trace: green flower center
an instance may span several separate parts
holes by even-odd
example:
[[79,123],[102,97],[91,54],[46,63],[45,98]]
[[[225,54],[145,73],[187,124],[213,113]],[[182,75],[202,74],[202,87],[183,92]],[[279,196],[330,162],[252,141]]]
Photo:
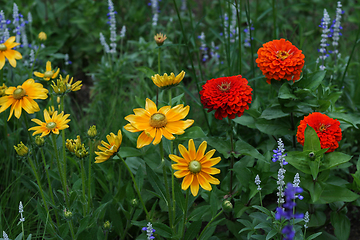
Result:
[[224,82],[219,85],[218,86],[219,90],[223,92],[225,92],[229,90],[231,86],[231,82]]
[[194,160],[190,162],[188,168],[189,166],[189,170],[193,173],[197,173],[201,171],[201,163],[195,160]]
[[18,100],[22,98],[26,95],[26,92],[23,88],[19,87],[21,88],[17,88],[13,93],[13,98]]
[[46,129],[51,130],[55,129],[56,127],[56,123],[54,122],[50,122],[46,124]]
[[154,114],[150,117],[150,121],[149,122],[150,126],[154,127],[155,128],[160,128],[166,126],[167,122],[166,116],[164,114],[160,113],[156,113]]
[[0,51],[4,51],[8,49],[7,48],[5,44],[0,44]]
[[44,73],[44,77],[46,78],[49,78],[53,76],[53,71],[47,71]]

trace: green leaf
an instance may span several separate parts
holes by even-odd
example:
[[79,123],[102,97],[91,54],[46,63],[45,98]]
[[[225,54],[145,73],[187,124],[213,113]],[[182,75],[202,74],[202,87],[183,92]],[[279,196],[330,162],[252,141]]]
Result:
[[282,119],[270,120],[262,119],[258,119],[255,124],[256,128],[260,131],[266,134],[271,135],[278,136],[291,135],[295,133],[295,132],[291,130],[291,128],[290,121],[287,121]]
[[185,199],[184,195],[181,190],[180,188],[180,184],[175,184],[174,187],[175,195],[176,205],[179,206],[183,213],[185,210]]
[[290,87],[288,83],[285,83],[280,87],[278,97],[280,99],[297,99],[297,97],[295,95],[291,93],[291,91]]
[[310,151],[315,152],[321,149],[321,146],[319,138],[316,132],[313,128],[308,125],[305,130],[305,134],[304,132],[305,137],[305,141],[303,151]]
[[209,145],[213,147],[220,153],[225,157],[223,158],[229,158],[230,156],[231,150],[231,146],[229,142],[227,141],[225,141],[220,138],[210,137],[208,137],[205,139]]
[[317,202],[320,198],[321,195],[323,191],[324,190],[319,182],[315,182],[315,183],[310,185],[308,189],[310,193],[311,199],[313,203]]
[[247,167],[247,162],[245,161],[239,160],[234,164],[233,169],[234,172],[236,177],[244,188],[247,189],[248,189],[249,184],[251,181],[251,176],[252,176],[251,172]]
[[169,204],[166,197],[166,193],[164,185],[162,183],[159,178],[153,170],[146,164],[146,170],[149,180],[152,184],[151,185],[154,189],[161,197],[161,199],[165,201],[166,205],[168,206]]
[[21,240],[23,236],[23,233],[21,233],[14,239],[17,240]]
[[320,171],[325,171],[323,170],[329,169],[347,162],[353,157],[344,153],[338,152],[332,152],[324,155],[323,161],[321,163]]
[[344,113],[334,112],[331,112],[327,113],[327,115],[332,118],[336,119],[340,121],[343,121],[350,124],[357,129],[358,129],[357,125],[360,124],[360,114],[356,113]]
[[311,174],[311,172],[308,159],[308,153],[293,151],[294,152],[289,152],[285,159],[286,161],[297,169],[307,174]]
[[289,116],[289,113],[284,113],[282,110],[280,105],[277,105],[273,106],[264,110],[259,118],[263,118],[267,120],[270,120],[280,118],[287,116]]
[[178,136],[177,139],[177,140],[182,141],[192,139],[202,138],[206,136],[202,129],[201,128],[197,126],[194,126],[186,130],[184,134]]
[[234,120],[233,118],[233,121],[241,125],[246,126],[250,128],[256,128],[255,121],[255,119],[251,116],[246,115],[244,114],[243,116],[235,118]]
[[334,232],[336,236],[339,240],[346,240],[349,238],[350,234],[350,226],[351,226],[349,218],[344,214],[336,211],[332,211],[330,216],[331,222],[334,228]]
[[305,89],[309,89],[313,91],[320,85],[324,78],[326,73],[326,71],[318,71],[307,75],[307,77],[302,79],[301,80],[301,81],[296,82],[295,85],[297,87]]
[[138,149],[131,147],[121,147],[119,152],[121,157],[123,158],[132,157],[141,156],[142,154],[142,152]]
[[311,174],[314,180],[317,179],[317,176],[319,172],[319,168],[320,164],[319,160],[315,160],[317,161],[308,161],[309,166],[310,168]]
[[264,207],[259,206],[256,205],[252,206],[252,207],[259,210],[269,216],[272,216],[271,211]]
[[217,212],[219,205],[219,201],[215,193],[215,191],[211,191],[210,194],[210,202],[212,217],[216,217],[214,216],[218,213]]
[[273,239],[271,238],[277,234],[277,231],[273,229],[274,230],[272,230],[267,234],[266,239],[267,240]]
[[202,220],[198,220],[191,223],[191,224],[187,229],[184,238],[186,240],[191,240],[195,239],[198,234],[199,234],[202,224]]
[[29,234],[28,238],[27,236],[27,240],[31,240],[32,236],[32,234]]
[[314,239],[322,234],[322,232],[319,232],[311,235],[307,238],[306,239],[306,240],[310,240]]
[[324,190],[321,194],[321,200],[325,203],[329,203],[339,201],[348,202],[352,202],[359,198],[360,196],[357,194],[348,189],[344,186],[338,186],[331,184],[326,184],[326,188]]
[[153,228],[156,229],[156,234],[157,234],[165,238],[166,239],[170,238],[171,237],[173,232],[172,231],[170,227],[164,224],[159,222],[155,222],[154,224],[153,222]]
[[265,161],[265,157],[261,154],[260,154],[258,150],[246,142],[242,140],[238,140],[235,144],[235,151],[234,155],[235,157],[239,157],[241,155],[247,155],[255,158],[256,159],[260,159]]

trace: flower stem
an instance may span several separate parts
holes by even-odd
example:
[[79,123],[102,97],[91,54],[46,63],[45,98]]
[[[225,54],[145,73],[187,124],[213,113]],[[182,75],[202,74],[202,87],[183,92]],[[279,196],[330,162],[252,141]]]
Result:
[[184,236],[185,232],[185,228],[187,217],[188,208],[189,196],[189,187],[186,192],[185,208],[183,213],[184,217],[183,216],[183,221],[182,236]]
[[276,28],[276,9],[275,2],[277,1],[273,0],[272,0],[272,4],[273,16],[273,39],[277,39]]
[[92,199],[91,196],[91,169],[92,161],[93,145],[93,141],[91,138],[90,142],[89,151],[89,156],[88,173],[88,199],[87,212],[90,212],[91,200]]
[[261,207],[263,206],[261,193],[261,189],[259,192],[259,195]]
[[[52,202],[52,203],[55,207],[55,202],[52,190],[51,182],[47,166],[46,165],[45,157],[44,152],[42,148],[40,148],[40,150],[44,166],[46,173],[47,178],[49,187],[49,194],[51,198]],[[55,215],[57,224],[59,225],[60,221],[59,223],[59,218],[57,212],[58,211],[55,211]]]
[[[160,74],[161,68],[161,60],[160,62],[161,56],[161,49],[159,46],[158,51],[158,73],[160,76],[161,72]],[[158,106],[159,89],[160,88],[157,88],[156,95],[156,106]]]
[[233,152],[234,154],[234,149],[233,132],[233,125],[232,120],[228,119],[229,123],[230,133],[230,137],[231,151],[230,168],[230,186],[229,191],[230,189],[230,195],[232,195],[233,191],[233,169],[234,161],[234,157]]
[[143,200],[138,187],[135,179],[133,174],[132,173],[130,169],[123,158],[121,157],[119,153],[117,153],[117,156],[121,159],[128,171],[131,177],[134,184],[134,186],[139,198],[145,212],[148,219],[151,221],[151,219],[149,213],[146,208]]
[[84,165],[84,160],[83,158],[81,159],[80,160],[81,173],[82,185],[82,189],[83,201],[84,201],[82,205],[83,205],[83,216],[86,216],[87,212],[87,206],[85,205],[86,199],[86,193],[85,189],[86,187],[86,183],[84,182],[86,182],[85,178],[86,180],[86,175]]
[[163,174],[165,186],[166,191],[166,195],[168,206],[168,210],[169,218],[170,228],[173,229],[173,222],[172,211],[172,207],[169,188],[168,184],[167,173],[166,167],[167,168],[164,157],[163,141],[161,140],[159,144],[161,160],[163,167]]
[[215,219],[223,213],[223,208],[218,214],[211,219],[211,220],[205,227],[198,238],[199,239],[201,239],[202,236],[207,229]]

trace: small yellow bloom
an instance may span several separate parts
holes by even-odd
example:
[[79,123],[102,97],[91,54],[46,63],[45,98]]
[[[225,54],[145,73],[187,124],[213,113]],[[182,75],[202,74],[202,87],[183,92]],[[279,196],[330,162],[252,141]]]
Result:
[[109,136],[108,134],[106,137],[108,141],[108,143],[104,141],[100,141],[103,146],[98,146],[98,149],[101,151],[99,152],[95,152],[96,155],[99,155],[94,159],[96,160],[95,163],[101,163],[107,160],[118,152],[119,149],[122,141],[122,135],[121,130],[118,130],[118,135],[115,135],[115,134],[111,132]]
[[91,126],[87,132],[87,133],[90,138],[94,138],[97,134],[97,132],[96,125],[92,125],[94,126]]
[[2,87],[1,85],[0,88],[0,97],[4,96],[5,94],[6,96],[5,91],[7,90],[7,86],[3,83]]
[[28,154],[28,148],[21,142],[19,142],[21,143],[16,146],[14,146],[14,147],[16,151],[19,156],[24,156]]
[[149,99],[146,99],[145,109],[137,108],[133,110],[135,114],[132,114],[125,117],[125,121],[126,120],[130,122],[124,127],[127,131],[132,132],[142,132],[139,136],[137,140],[137,148],[141,148],[145,146],[150,144],[152,141],[154,145],[159,144],[163,136],[170,140],[176,139],[173,134],[179,135],[185,133],[185,129],[189,127],[193,124],[194,120],[180,120],[185,118],[189,112],[190,107],[188,106],[184,107],[183,104],[178,105],[172,108],[169,106],[165,106],[157,110],[157,107],[155,103]]
[[64,79],[61,74],[59,79],[57,79],[56,85],[54,81],[53,80],[51,85],[55,93],[59,95],[63,95],[72,91],[76,91],[80,90],[82,85],[82,81],[76,81],[75,83],[71,83],[73,82],[73,77],[72,77],[69,82],[69,75],[67,75],[65,79]]
[[42,78],[46,81],[49,81],[50,79],[54,79],[58,76],[60,69],[59,67],[56,72],[53,69],[52,71],[51,62],[49,61],[47,61],[46,65],[46,69],[45,73],[41,73],[36,71],[34,73],[35,76]]
[[54,113],[50,118],[50,116],[47,110],[45,108],[44,112],[44,116],[45,122],[43,122],[38,119],[32,119],[30,120],[36,123],[41,126],[36,126],[29,129],[29,131],[36,131],[31,135],[41,134],[41,137],[43,137],[51,133],[51,132],[55,134],[59,134],[59,130],[61,130],[65,129],[69,127],[67,124],[70,120],[71,119],[66,119],[71,115],[69,114],[64,115],[64,112],[61,112],[58,116],[58,112],[56,110]]
[[43,88],[43,85],[39,83],[35,83],[34,79],[27,79],[23,84],[16,87],[11,87],[7,88],[5,92],[6,96],[0,97],[0,113],[4,111],[11,106],[10,110],[10,114],[8,120],[8,122],[14,113],[15,117],[19,119],[21,115],[23,108],[28,114],[32,114],[41,110],[38,105],[33,99],[45,99],[49,96],[47,95],[48,91],[47,89]]
[[89,154],[86,149],[84,145],[85,144],[80,144],[82,145],[77,146],[75,150],[75,154],[79,159],[80,157],[80,159],[85,157]]
[[18,51],[12,50],[12,48],[17,46],[21,44],[20,43],[16,43],[15,40],[15,36],[11,36],[13,37],[8,38],[4,43],[0,44],[0,70],[4,67],[5,63],[5,58],[7,58],[11,66],[15,68],[16,66],[16,60],[22,59],[22,56]]
[[178,146],[180,154],[183,156],[181,157],[171,154],[170,153],[169,158],[177,163],[172,165],[172,169],[177,170],[174,174],[175,177],[180,178],[184,178],[182,184],[182,189],[186,190],[190,187],[192,195],[197,196],[199,189],[199,185],[204,189],[208,191],[212,190],[210,183],[218,185],[220,182],[219,180],[211,176],[211,175],[220,173],[220,170],[212,167],[221,161],[221,157],[211,158],[216,150],[214,149],[210,151],[205,154],[207,143],[205,140],[200,145],[197,151],[196,150],[193,139],[190,139],[188,145],[189,151],[181,144]]
[[38,35],[39,40],[43,41],[47,40],[47,36],[45,32],[40,32]]
[[154,40],[155,40],[157,45],[159,46],[163,45],[164,41],[167,39],[166,35],[161,34],[163,33],[159,33],[154,36]]
[[54,106],[49,106],[48,108],[48,112],[50,116],[50,117],[54,114],[55,110]]
[[44,138],[40,137],[41,136],[36,136],[35,138],[35,142],[39,147],[43,146],[45,142]]
[[112,224],[108,221],[106,221],[103,226],[104,229],[110,229],[111,225]]
[[155,85],[159,87],[159,88],[163,88],[172,87],[178,85],[183,79],[185,75],[185,73],[186,72],[182,71],[175,77],[175,76],[173,72],[168,76],[166,72],[163,76],[158,75],[160,74],[156,74],[156,75],[151,77],[151,78]]

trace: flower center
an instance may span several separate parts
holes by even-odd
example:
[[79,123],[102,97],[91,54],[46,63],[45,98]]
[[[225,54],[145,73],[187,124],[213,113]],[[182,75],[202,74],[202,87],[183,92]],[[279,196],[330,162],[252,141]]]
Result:
[[26,92],[23,88],[19,87],[21,88],[17,88],[13,93],[13,98],[18,100],[25,96],[26,94]]
[[157,128],[160,128],[166,126],[167,122],[166,116],[164,114],[160,113],[156,113],[152,115],[150,119],[150,123],[149,121],[150,126]]
[[52,130],[56,128],[56,123],[54,122],[50,122],[46,124],[46,129],[48,130]]
[[322,132],[326,130],[330,125],[321,124],[319,128],[319,131]]
[[189,166],[189,170],[193,173],[197,173],[201,171],[201,163],[195,160],[194,160],[190,162],[188,168]]
[[49,78],[53,76],[53,71],[47,71],[44,73],[44,77]]
[[2,44],[0,44],[0,51],[4,51],[7,50],[7,49],[6,45]]
[[284,51],[278,51],[276,55],[276,57],[282,59],[280,60],[285,60],[290,54],[288,52]]
[[231,82],[224,82],[219,85],[218,86],[219,90],[223,92],[225,92],[229,90],[231,86]]

